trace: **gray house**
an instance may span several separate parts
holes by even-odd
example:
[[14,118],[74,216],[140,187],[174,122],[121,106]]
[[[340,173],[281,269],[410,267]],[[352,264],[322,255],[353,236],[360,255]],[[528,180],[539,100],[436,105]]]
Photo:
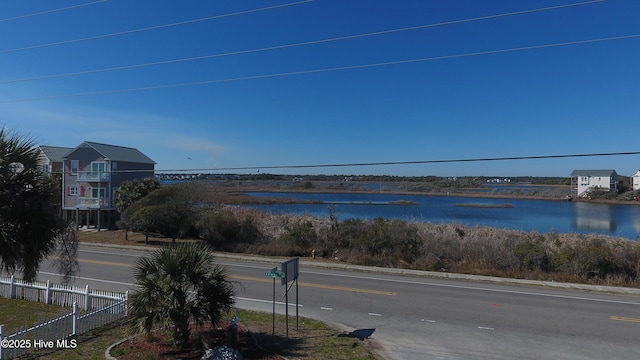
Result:
[[62,173],[63,165],[64,158],[67,153],[74,149],[73,148],[52,146],[38,146],[38,163],[43,174],[49,175],[53,173]]
[[84,142],[67,153],[63,158],[62,195],[62,206],[65,218],[74,217],[78,226],[94,226],[98,229],[112,225],[112,216],[115,209],[113,202],[115,193],[123,182],[143,179],[154,176],[155,162],[138,150],[133,148],[89,142]]

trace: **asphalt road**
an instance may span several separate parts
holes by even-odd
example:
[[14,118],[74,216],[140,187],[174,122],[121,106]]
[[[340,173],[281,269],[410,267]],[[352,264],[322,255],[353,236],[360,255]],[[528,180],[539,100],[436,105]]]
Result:
[[[640,359],[640,295],[613,294],[600,292],[485,282],[441,279],[418,275],[406,276],[372,270],[367,272],[313,266],[301,260],[297,302],[300,316],[319,319],[333,324],[346,331],[362,328],[376,328],[372,338],[385,350],[387,359]],[[117,291],[134,290],[132,282],[132,265],[144,252],[134,250],[81,246],[79,256],[81,271],[74,285]],[[273,304],[273,279],[263,275],[283,259],[246,259],[220,257],[217,262],[227,267],[231,279],[237,282],[237,307],[271,312]],[[295,328],[296,284],[289,291],[289,329]],[[285,313],[285,289],[277,279],[276,288],[276,312]],[[46,262],[41,269],[38,280],[60,281],[54,269]]]

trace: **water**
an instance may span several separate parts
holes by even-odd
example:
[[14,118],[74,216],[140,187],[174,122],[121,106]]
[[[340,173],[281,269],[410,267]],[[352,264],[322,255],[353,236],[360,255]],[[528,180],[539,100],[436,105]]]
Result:
[[[541,200],[500,199],[445,196],[426,196],[391,194],[316,193],[282,193],[252,192],[247,194],[253,196],[291,198],[305,200],[320,200],[323,204],[286,204],[254,205],[250,206],[267,212],[297,214],[307,214],[325,218],[329,216],[328,206],[332,206],[334,212],[340,220],[357,218],[370,220],[379,217],[412,221],[420,221],[436,223],[458,223],[471,226],[477,225],[545,233],[552,231],[560,233],[596,233],[638,240],[640,236],[640,206],[602,204]],[[399,205],[392,202],[406,200],[415,203],[410,205]],[[486,207],[510,203],[511,207]],[[461,204],[472,204],[480,207],[458,206]]]

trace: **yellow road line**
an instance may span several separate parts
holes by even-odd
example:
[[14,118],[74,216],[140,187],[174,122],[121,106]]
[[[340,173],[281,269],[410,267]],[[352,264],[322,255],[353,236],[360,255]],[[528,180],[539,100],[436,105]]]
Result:
[[132,267],[135,265],[131,264],[120,263],[114,262],[97,260],[77,259],[78,262],[83,262],[96,264],[112,266],[123,267]]
[[[390,296],[396,296],[395,292],[384,291],[369,289],[364,289],[347,287],[328,285],[300,282],[299,286],[315,288],[350,292],[363,293]],[[107,261],[82,259],[78,259],[79,262],[91,263],[110,266],[125,267],[131,268],[135,265],[129,264]],[[235,275],[228,276],[232,279],[263,282],[273,282],[272,278],[260,277],[254,277]],[[278,282],[281,280],[277,279],[275,280]]]
[[610,319],[616,321],[622,321],[629,322],[640,323],[640,318],[635,318],[616,316],[610,316]]
[[[304,282],[300,282],[299,286],[332,290],[351,292],[364,293],[379,295],[396,296],[395,292],[382,291],[378,290],[366,289],[355,288],[338,286],[308,283]],[[255,281],[260,282],[267,282],[271,283],[274,281],[270,278],[262,277],[264,278],[244,276],[233,275],[229,277],[231,278],[241,280]],[[280,280],[276,278],[276,282],[279,282]]]

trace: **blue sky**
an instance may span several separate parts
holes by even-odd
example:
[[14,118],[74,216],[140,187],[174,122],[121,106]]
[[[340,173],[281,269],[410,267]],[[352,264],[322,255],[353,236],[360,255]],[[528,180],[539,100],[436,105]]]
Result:
[[74,147],[84,140],[138,148],[157,162],[157,170],[210,169],[214,172],[297,174],[370,174],[463,176],[567,176],[575,169],[613,169],[626,176],[640,168],[640,155],[606,156],[552,159],[270,169],[274,166],[337,164],[359,164],[631,152],[640,151],[637,133],[640,121],[640,0],[577,1],[557,0],[317,0],[173,1],[157,0],[63,1],[3,0],[0,7],[0,126],[35,138],[39,144]]

